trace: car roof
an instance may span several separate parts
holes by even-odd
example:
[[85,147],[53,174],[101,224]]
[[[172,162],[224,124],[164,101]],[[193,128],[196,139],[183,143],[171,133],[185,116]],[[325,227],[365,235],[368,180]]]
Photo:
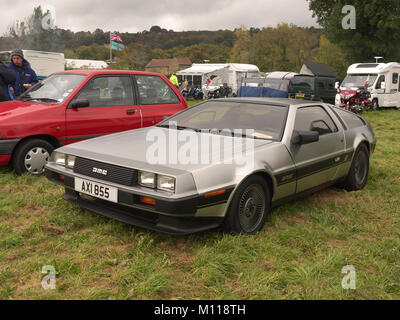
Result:
[[230,98],[218,99],[214,101],[223,102],[235,102],[264,104],[269,105],[282,106],[289,107],[292,105],[319,105],[322,103],[320,102],[300,99],[278,98],[260,97],[259,97],[238,97],[234,98]]
[[159,73],[149,72],[130,70],[122,70],[96,69],[97,70],[91,69],[83,69],[81,70],[70,70],[58,72],[55,72],[58,74],[62,73],[75,74],[94,75],[115,74],[128,74],[147,75],[155,75],[160,76],[161,74]]

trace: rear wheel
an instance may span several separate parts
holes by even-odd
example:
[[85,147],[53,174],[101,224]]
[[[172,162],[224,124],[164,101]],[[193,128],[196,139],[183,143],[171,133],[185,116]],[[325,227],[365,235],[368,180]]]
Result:
[[42,139],[32,139],[26,141],[19,145],[13,156],[12,162],[15,172],[19,175],[28,172],[34,175],[40,175],[44,173],[44,168],[45,164],[49,161],[51,153],[54,149],[54,146],[47,141]]
[[222,226],[224,232],[233,233],[254,234],[262,229],[265,224],[266,219],[270,211],[270,190],[265,180],[260,176],[252,176],[240,185],[233,198]]
[[364,188],[366,184],[368,179],[369,169],[369,153],[367,147],[363,144],[358,147],[354,156],[353,161],[348,174],[344,182],[344,187],[347,191],[351,191],[360,190]]

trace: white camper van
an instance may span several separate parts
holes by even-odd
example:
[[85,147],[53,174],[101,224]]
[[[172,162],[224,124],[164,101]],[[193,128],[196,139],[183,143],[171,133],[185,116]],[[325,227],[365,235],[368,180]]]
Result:
[[[30,50],[23,50],[24,58],[30,63],[32,68],[40,79],[44,78],[55,72],[64,71],[65,67],[64,53],[50,52]],[[7,64],[11,62],[11,56],[10,58],[11,51],[0,51],[0,61]]]
[[[365,86],[367,86],[371,96],[370,100],[373,102],[373,108],[376,109],[383,107],[400,107],[400,63],[392,62],[388,63],[365,63],[353,64],[348,68],[347,75],[339,88],[343,91],[355,91]],[[335,103],[340,105],[340,94],[336,95]]]

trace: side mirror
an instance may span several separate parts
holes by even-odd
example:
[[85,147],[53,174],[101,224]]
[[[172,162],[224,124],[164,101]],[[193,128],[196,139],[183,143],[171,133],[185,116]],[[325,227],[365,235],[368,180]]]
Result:
[[306,144],[319,141],[319,133],[315,131],[295,131],[297,130],[293,131],[292,140],[291,139],[292,144],[299,145]]
[[335,88],[338,89],[340,87],[339,82],[335,82]]
[[381,89],[385,90],[386,88],[386,84],[387,83],[383,82],[381,84]]
[[88,99],[78,99],[74,101],[70,104],[70,107],[75,109],[78,108],[82,108],[89,107],[90,105],[90,103]]

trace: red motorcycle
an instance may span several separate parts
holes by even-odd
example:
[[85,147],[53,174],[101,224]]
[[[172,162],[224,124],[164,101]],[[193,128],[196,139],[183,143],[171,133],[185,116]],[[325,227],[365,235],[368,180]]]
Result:
[[362,88],[355,90],[341,90],[339,87],[338,92],[341,98],[341,102],[340,106],[346,110],[351,111],[355,113],[362,113],[364,109],[372,109],[372,103],[370,100],[371,95],[367,88]]

